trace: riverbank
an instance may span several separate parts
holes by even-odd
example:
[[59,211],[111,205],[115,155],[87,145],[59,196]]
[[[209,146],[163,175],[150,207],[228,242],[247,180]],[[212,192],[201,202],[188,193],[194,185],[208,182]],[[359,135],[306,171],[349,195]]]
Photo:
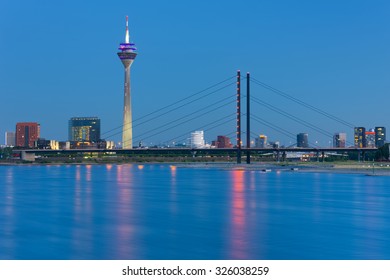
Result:
[[178,168],[214,168],[228,170],[241,170],[265,172],[301,172],[334,173],[359,174],[370,175],[390,176],[390,163],[386,162],[334,162],[330,163],[314,162],[305,163],[299,162],[278,163],[272,162],[254,162],[250,164],[243,163],[239,164],[232,161],[224,161],[208,162],[203,160],[193,161],[184,161],[171,158],[168,161],[160,158],[157,160],[155,159],[139,161],[133,160],[126,161],[122,160],[118,161],[118,160],[103,161],[94,159],[75,161],[50,161],[44,162],[0,161],[0,166],[21,166],[28,165],[32,166],[43,165],[96,165],[115,164],[119,165],[126,164],[144,165],[151,164],[165,164],[177,167]]
[[306,172],[329,173],[361,174],[366,175],[371,175],[390,176],[390,163],[374,163],[374,168],[372,163],[343,163],[338,162],[332,163],[265,163],[257,162],[250,164],[222,163],[186,163],[188,164],[179,163],[175,166],[181,168],[216,168],[230,170],[241,170],[267,172]]

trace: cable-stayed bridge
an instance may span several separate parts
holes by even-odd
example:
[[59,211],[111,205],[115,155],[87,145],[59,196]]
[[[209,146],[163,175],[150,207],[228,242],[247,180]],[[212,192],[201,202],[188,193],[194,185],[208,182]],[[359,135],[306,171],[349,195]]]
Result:
[[[108,153],[114,152],[121,155],[151,154],[157,152],[161,154],[170,153],[187,153],[194,156],[197,152],[217,155],[223,152],[236,153],[238,163],[240,163],[242,154],[246,155],[247,163],[250,163],[250,155],[254,153],[275,153],[276,158],[285,158],[285,154],[289,152],[311,152],[323,157],[325,153],[342,153],[354,151],[361,153],[376,151],[376,148],[353,147],[353,143],[347,142],[348,148],[321,147],[317,142],[309,142],[308,148],[300,148],[292,147],[296,141],[296,133],[292,132],[287,126],[277,124],[267,118],[267,114],[260,113],[265,111],[270,112],[298,125],[306,131],[310,131],[329,139],[333,139],[333,133],[318,125],[313,122],[317,115],[346,128],[353,129],[355,125],[345,120],[273,87],[266,84],[255,78],[251,78],[249,73],[243,78],[238,71],[236,75],[232,76],[172,103],[161,107],[133,120],[132,125],[134,132],[133,143],[152,143],[157,138],[165,138],[162,145],[140,145],[136,148],[108,150],[104,149],[94,149],[93,152]],[[222,135],[235,138],[234,148],[204,148],[172,147],[179,143],[186,143],[190,133],[197,130],[201,130],[207,132],[218,131],[218,135]],[[266,127],[280,136],[291,139],[291,143],[287,147],[255,148],[251,144],[251,138],[259,136],[251,130],[251,122],[255,122],[257,126]],[[301,107],[313,113],[308,117],[303,118],[267,101],[257,92],[265,90],[282,98],[297,107]],[[60,153],[69,154],[73,152],[84,153],[90,153],[92,149],[76,149],[72,150],[26,150],[27,153],[44,154]],[[111,139],[122,133],[124,125],[120,125],[103,133],[101,138]],[[246,82],[246,93],[242,94],[241,86],[242,82]],[[242,139],[241,134],[245,134],[247,143]],[[261,109],[253,110],[254,105]],[[255,85],[255,90],[249,88]]]

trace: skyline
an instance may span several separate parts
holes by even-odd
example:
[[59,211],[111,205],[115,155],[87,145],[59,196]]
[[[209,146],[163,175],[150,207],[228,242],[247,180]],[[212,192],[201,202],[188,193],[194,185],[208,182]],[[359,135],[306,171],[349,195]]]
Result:
[[[246,1],[235,6],[231,0],[221,5],[199,1],[185,5],[177,1],[150,4],[134,3],[115,6],[97,3],[91,11],[86,3],[81,4],[71,1],[56,5],[42,1],[35,3],[6,1],[0,12],[0,66],[2,103],[0,133],[14,130],[16,122],[35,121],[42,125],[41,137],[66,139],[66,123],[73,116],[95,115],[102,119],[102,132],[107,131],[121,124],[121,114],[123,85],[121,68],[115,56],[117,46],[123,38],[123,18],[129,13],[131,40],[136,41],[140,52],[132,76],[134,119],[236,74],[237,69],[250,72],[253,77],[310,104],[367,129],[377,126],[389,127],[390,120],[386,120],[385,109],[377,106],[388,102],[390,47],[388,35],[389,20],[388,13],[390,5],[383,0],[368,4],[358,1],[351,5],[334,1],[318,4],[303,1],[299,7],[284,1],[273,3]],[[331,132],[345,132],[352,136],[353,131],[314,114],[310,115],[298,106],[291,108],[291,104],[253,85],[250,93],[301,118],[307,117],[321,127],[330,127]],[[286,119],[261,108],[263,117],[279,126],[286,126],[294,133],[307,132],[313,141],[329,141]],[[252,122],[252,131],[257,134],[276,135],[273,131]],[[215,132],[215,137],[234,131],[235,121],[223,131]],[[142,128],[134,129],[134,135],[143,133]],[[290,140],[275,136],[282,143]],[[235,94],[233,86],[226,94]],[[162,125],[156,121],[155,126]]]
[[[354,127],[353,141],[348,140],[346,132],[337,132],[332,135],[332,140],[322,145],[317,141],[313,142],[309,137],[308,133],[299,133],[289,139],[296,137],[296,141],[291,141],[287,144],[277,140],[273,140],[272,135],[269,141],[267,135],[261,134],[251,138],[250,143],[250,147],[255,148],[274,148],[276,147],[285,148],[301,147],[308,148],[380,148],[389,142],[386,139],[386,127],[377,127],[367,130],[363,127]],[[0,147],[32,147],[35,145],[38,149],[42,149],[40,146],[50,143],[56,143],[65,149],[74,145],[84,145],[86,141],[91,145],[100,145],[107,142],[110,147],[123,148],[120,142],[116,143],[109,139],[104,139],[100,137],[100,119],[96,117],[72,117],[68,123],[68,137],[65,139],[47,139],[39,136],[35,135],[28,145],[14,144],[19,141],[17,135],[20,130],[17,126],[22,126],[34,124],[38,126],[38,131],[40,131],[40,123],[17,123],[15,132],[9,131],[5,133],[5,145],[0,145]],[[139,140],[138,145],[134,145],[133,148],[175,147],[218,148],[225,148],[226,145],[230,147],[237,147],[230,142],[236,138],[223,135],[219,135],[214,139],[204,137],[204,130],[190,131],[190,138],[186,134],[183,141],[174,141],[150,144]],[[242,147],[246,148],[247,146],[242,140]],[[222,147],[218,144],[222,142]],[[198,134],[202,136],[193,136]],[[14,137],[11,140],[10,136]],[[250,134],[255,135],[255,133]]]

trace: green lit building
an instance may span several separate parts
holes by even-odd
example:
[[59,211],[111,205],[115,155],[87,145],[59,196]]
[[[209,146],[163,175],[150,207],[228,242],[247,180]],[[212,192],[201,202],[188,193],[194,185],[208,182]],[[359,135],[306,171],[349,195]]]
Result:
[[96,117],[74,117],[69,120],[68,140],[78,142],[91,142],[95,143],[100,141],[100,119]]

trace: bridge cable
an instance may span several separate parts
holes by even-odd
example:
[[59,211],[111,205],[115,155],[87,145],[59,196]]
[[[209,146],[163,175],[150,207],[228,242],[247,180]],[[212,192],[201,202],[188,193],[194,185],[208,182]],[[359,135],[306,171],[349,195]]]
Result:
[[342,124],[350,128],[354,128],[356,126],[355,125],[344,120],[336,116],[322,110],[299,99],[292,96],[286,93],[262,82],[252,77],[250,78],[253,83],[258,85],[275,93],[296,103],[320,114],[326,117]]
[[[206,95],[200,97],[196,99],[181,105],[168,111],[158,115],[152,118],[141,123],[136,124],[138,125],[133,126],[133,128],[151,121],[169,113],[193,103],[210,95],[220,91],[223,89],[227,88],[227,87],[232,85],[236,83],[235,82],[224,86]],[[121,133],[123,132],[121,131],[118,132],[113,134],[107,137],[112,137]],[[216,104],[219,102],[215,103]]]
[[[197,115],[187,120],[183,120],[183,118],[186,118],[191,116],[197,113],[213,106],[218,103],[216,103],[212,104],[187,115],[182,118],[178,118],[175,120],[167,123],[162,126],[158,127],[160,129],[173,124],[179,121],[181,121],[181,122],[172,126],[162,130],[156,133],[155,129],[150,130],[137,136],[136,140],[133,140],[136,142],[142,139],[139,138],[145,138],[141,136],[143,136],[148,134],[152,132],[155,132],[155,133],[146,137],[145,139],[147,139],[153,136],[155,136],[174,128],[193,120],[197,119],[211,112],[214,112],[219,109],[231,104],[235,102],[235,100],[228,102],[210,110],[199,115]],[[223,101],[227,99],[222,100]]]
[[[212,85],[204,89],[184,98],[165,106],[145,115],[134,120],[133,119],[133,123],[141,120],[152,115],[162,111],[180,103],[193,97],[205,92],[230,80],[237,76],[232,76],[222,81]],[[107,134],[115,130],[119,129],[123,127],[123,123],[122,125],[114,128],[107,131],[102,134],[103,135]],[[218,90],[213,92],[210,94],[220,91]],[[232,83],[228,85],[235,84],[233,83]],[[220,89],[220,90],[224,88],[226,87],[224,87]],[[207,96],[211,94],[205,95]]]

